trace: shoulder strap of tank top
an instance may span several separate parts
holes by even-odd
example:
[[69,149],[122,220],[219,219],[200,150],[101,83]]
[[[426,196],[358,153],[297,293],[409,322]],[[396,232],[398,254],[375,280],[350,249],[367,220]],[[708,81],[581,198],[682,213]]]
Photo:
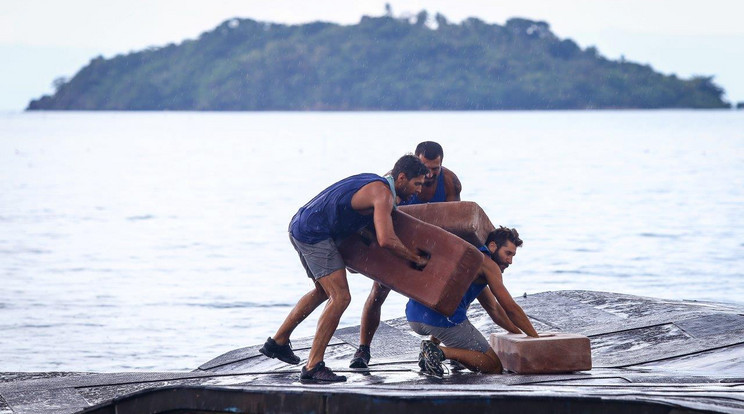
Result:
[[396,190],[395,190],[393,177],[390,175],[385,175],[384,177],[387,181],[391,190],[393,198],[393,210],[397,210],[397,199]]
[[431,201],[443,202],[446,201],[447,196],[446,195],[446,189],[444,179],[444,174],[443,169],[437,180],[437,185],[434,196],[433,196]]

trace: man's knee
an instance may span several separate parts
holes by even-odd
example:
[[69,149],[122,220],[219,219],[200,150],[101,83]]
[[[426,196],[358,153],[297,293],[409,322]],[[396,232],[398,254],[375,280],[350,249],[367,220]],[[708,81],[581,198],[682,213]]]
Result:
[[379,284],[380,283],[375,282],[366,301],[365,306],[369,312],[375,310],[380,311],[381,307],[389,293],[390,289]]
[[335,292],[330,298],[330,299],[334,306],[343,307],[344,310],[350,305],[351,301],[351,293],[348,290],[344,291]]
[[376,281],[371,292],[371,295],[375,301],[383,302],[388,295],[391,289],[382,285]]
[[338,308],[346,309],[351,301],[351,297],[348,284],[346,278],[346,274],[345,269],[340,269],[328,275],[318,279],[318,284],[322,287],[329,299],[329,305]]
[[489,360],[488,368],[482,371],[487,374],[498,374],[502,373],[503,369],[502,363],[498,357],[493,349],[489,349],[488,351],[484,353],[485,357]]

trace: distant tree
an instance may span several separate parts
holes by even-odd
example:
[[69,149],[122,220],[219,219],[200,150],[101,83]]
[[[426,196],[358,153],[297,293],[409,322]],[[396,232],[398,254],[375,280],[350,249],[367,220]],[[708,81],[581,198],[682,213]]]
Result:
[[52,86],[56,93],[59,89],[69,81],[68,78],[64,77],[58,77],[53,80],[52,85]]
[[426,23],[428,19],[428,14],[426,10],[421,10],[416,16],[416,26],[424,26]]
[[576,43],[569,39],[567,39],[554,43],[549,46],[549,51],[552,56],[564,59],[568,59],[573,57],[577,55],[580,49]]
[[435,21],[436,21],[438,27],[443,27],[448,25],[448,22],[445,16],[440,13],[436,13],[435,17]]

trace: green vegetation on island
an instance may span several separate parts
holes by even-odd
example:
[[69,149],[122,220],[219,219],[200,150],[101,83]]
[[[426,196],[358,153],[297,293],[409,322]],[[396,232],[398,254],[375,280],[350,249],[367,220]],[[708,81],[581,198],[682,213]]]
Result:
[[649,65],[604,59],[594,47],[582,49],[572,40],[555,37],[547,23],[515,18],[503,25],[489,24],[472,17],[459,24],[449,23],[441,13],[432,18],[424,11],[411,18],[395,18],[388,12],[384,17],[363,17],[358,24],[349,26],[320,22],[298,25],[283,25],[243,19],[230,19],[197,39],[107,58],[97,57],[70,79],[55,80],[56,93],[30,102],[28,110],[449,110],[633,108],[727,108],[731,106],[721,98],[724,92],[709,76],[684,79],[655,72]]

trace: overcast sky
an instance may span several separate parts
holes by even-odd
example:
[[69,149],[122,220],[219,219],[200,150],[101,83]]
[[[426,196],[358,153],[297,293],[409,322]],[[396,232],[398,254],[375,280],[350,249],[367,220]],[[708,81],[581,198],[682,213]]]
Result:
[[323,0],[216,0],[206,1],[184,0],[1,0],[0,8],[0,110],[23,110],[30,100],[52,92],[52,81],[60,76],[71,77],[92,58],[99,55],[106,57],[193,38],[226,20],[235,17],[291,24],[320,20],[355,25],[363,15],[379,16],[384,13],[385,3],[391,3],[394,15],[413,14],[425,9],[432,14],[440,12],[453,22],[459,22],[468,17],[476,17],[489,23],[504,24],[511,16],[547,21],[555,34],[562,38],[571,38],[583,47],[596,46],[602,55],[615,60],[623,54],[627,60],[650,65],[661,72],[686,78],[695,75],[715,76],[715,82],[726,90],[730,102],[744,101],[744,2],[739,0],[449,0],[359,0],[355,1]]

